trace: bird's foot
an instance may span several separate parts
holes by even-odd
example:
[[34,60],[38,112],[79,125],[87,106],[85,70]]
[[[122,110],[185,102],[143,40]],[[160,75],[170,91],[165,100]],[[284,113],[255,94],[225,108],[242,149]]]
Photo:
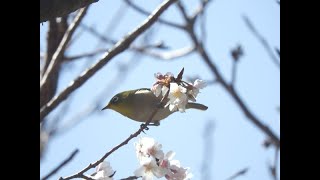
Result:
[[144,123],[139,126],[142,128],[142,132],[145,134],[146,134],[145,131],[146,129],[146,131],[149,130],[149,129],[146,124],[144,124]]
[[159,126],[160,124],[160,122],[158,121],[154,121],[156,122],[152,122],[147,125],[144,123],[139,126],[144,130],[141,131],[145,134],[147,134],[143,131],[147,130],[145,131],[149,130],[149,127],[147,126]]

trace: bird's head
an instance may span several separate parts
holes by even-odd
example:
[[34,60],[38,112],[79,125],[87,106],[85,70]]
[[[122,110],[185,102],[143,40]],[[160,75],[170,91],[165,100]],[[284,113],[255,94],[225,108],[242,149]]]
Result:
[[109,109],[111,109],[120,113],[126,116],[127,116],[133,113],[133,109],[132,94],[134,94],[134,91],[126,91],[116,94],[102,110]]

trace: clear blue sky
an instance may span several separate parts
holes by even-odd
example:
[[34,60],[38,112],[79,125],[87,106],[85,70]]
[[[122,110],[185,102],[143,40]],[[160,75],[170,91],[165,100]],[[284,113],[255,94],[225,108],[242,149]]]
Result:
[[[266,136],[248,120],[230,96],[218,85],[211,85],[201,91],[197,101],[206,105],[210,108],[205,112],[193,110],[188,111],[183,114],[177,113],[162,121],[160,127],[151,127],[145,136],[152,137],[162,144],[165,152],[172,150],[176,152],[176,159],[180,160],[183,166],[190,167],[195,179],[202,179],[201,167],[205,158],[209,164],[211,179],[216,180],[223,180],[240,170],[248,166],[249,170],[246,175],[236,178],[250,180],[272,180],[267,166],[274,163],[274,148],[266,149],[262,145]],[[280,135],[280,116],[276,109],[280,104],[280,70],[274,64],[261,44],[248,29],[241,16],[247,15],[260,33],[264,36],[272,48],[276,47],[280,48],[280,6],[273,0],[217,0],[210,3],[207,10],[206,27],[207,37],[205,46],[211,57],[218,66],[224,77],[230,81],[232,60],[229,51],[238,44],[242,44],[245,54],[238,65],[236,88],[240,95],[253,112],[278,135]],[[213,80],[212,74],[209,69],[198,55],[194,54],[170,61],[155,59],[149,56],[144,56],[132,60],[132,52],[126,52],[117,56],[72,95],[72,101],[70,110],[66,112],[60,124],[62,125],[75,115],[92,104],[94,99],[107,88],[107,91],[100,101],[106,104],[115,93],[126,90],[152,86],[154,79],[153,74],[157,72],[165,73],[169,71],[176,75],[184,66],[186,77],[199,76],[205,80]],[[101,157],[113,147],[121,142],[140,127],[139,123],[132,121],[111,110],[97,111],[66,132],[54,137],[50,142],[46,153],[41,163],[40,172],[40,177],[46,174],[69,155],[77,147],[80,151],[75,158],[51,179],[57,179],[61,176],[67,176],[77,172]],[[105,1],[101,0],[90,7],[83,21],[102,34],[119,7],[125,5],[120,1]],[[107,160],[116,172],[115,179],[120,179],[133,175],[134,170],[138,168],[138,164],[133,143],[137,141],[136,138],[110,156]],[[173,49],[184,47],[191,44],[189,38],[184,32],[157,23],[154,27],[155,33],[150,42],[163,41]],[[146,18],[128,7],[123,13],[124,17],[108,37],[119,39],[132,30]],[[82,72],[85,64],[94,64],[102,55],[98,55],[91,59],[82,59],[67,65],[59,83],[58,92],[65,88],[70,82]],[[97,39],[89,34],[83,32],[81,37],[75,42],[68,54],[75,55],[96,49]],[[205,127],[210,122],[214,122],[214,127],[210,141],[213,150],[208,154],[205,150],[208,146],[203,136]],[[173,6],[160,17],[177,22],[182,22],[176,8]],[[149,1],[136,0],[135,3],[151,11],[162,1]],[[45,50],[45,39],[47,28],[47,22],[40,26],[40,38],[41,50]],[[131,63],[128,75],[123,78],[119,74],[119,66]],[[198,1],[184,1],[189,11],[196,6]],[[62,103],[49,117],[55,117],[64,106]],[[101,44],[100,48],[107,48],[111,45]],[[133,43],[138,43],[140,39]]]

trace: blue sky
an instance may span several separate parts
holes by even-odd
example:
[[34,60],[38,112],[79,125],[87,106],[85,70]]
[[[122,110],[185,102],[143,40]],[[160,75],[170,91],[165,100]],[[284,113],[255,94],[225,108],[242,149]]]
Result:
[[[202,179],[201,167],[205,158],[209,164],[211,179],[218,180],[225,179],[241,169],[248,167],[247,175],[236,178],[250,180],[267,180],[272,179],[268,169],[268,164],[273,164],[274,158],[274,148],[265,149],[262,144],[266,136],[247,119],[228,93],[218,85],[210,85],[199,93],[197,101],[210,107],[207,111],[190,110],[185,113],[175,113],[163,121],[159,127],[151,127],[147,134],[140,135],[154,138],[161,143],[165,152],[171,150],[176,152],[176,157],[183,166],[190,167],[195,179]],[[280,104],[280,70],[274,64],[261,44],[248,29],[242,18],[243,14],[248,16],[256,28],[265,38],[272,48],[276,47],[280,48],[280,7],[275,1],[269,0],[256,1],[252,0],[217,0],[210,3],[207,9],[206,27],[207,37],[205,46],[210,56],[228,81],[231,79],[232,59],[229,51],[238,44],[242,45],[245,54],[238,64],[236,89],[247,106],[266,124],[278,135],[280,134],[280,116],[276,109]],[[73,93],[70,108],[62,117],[61,126],[84,109],[90,107],[96,97],[100,96],[100,101],[105,104],[117,93],[125,90],[149,87],[153,84],[154,80],[153,74],[157,72],[171,72],[176,75],[184,66],[185,70],[184,77],[200,76],[203,80],[210,80],[214,79],[209,69],[198,54],[194,53],[185,57],[173,60],[161,60],[146,56],[132,58],[133,51],[127,51],[114,58],[83,85],[80,89]],[[77,172],[101,157],[113,147],[121,142],[140,127],[139,123],[132,121],[111,110],[103,111],[98,110],[66,132],[54,137],[50,142],[40,168],[40,177],[46,174],[64,159],[77,147],[80,151],[75,158],[51,179],[57,179],[61,176],[67,176]],[[123,5],[122,1],[99,1],[90,7],[83,21],[86,25],[92,26],[102,34],[119,7]],[[107,160],[116,172],[115,179],[120,179],[133,175],[133,171],[138,168],[138,164],[133,143],[137,141],[136,138],[110,156]],[[150,43],[162,41],[168,46],[175,49],[191,45],[190,40],[186,33],[180,31],[164,25],[156,24],[153,27],[154,33]],[[139,25],[146,18],[128,7],[123,13],[123,18],[107,37],[111,37],[118,40]],[[62,90],[88,66],[95,63],[102,55],[98,55],[90,59],[80,59],[66,66],[58,86],[58,93]],[[75,55],[96,49],[97,39],[88,33],[82,33],[81,37],[73,44],[68,54]],[[183,23],[176,7],[172,6],[160,17],[176,22]],[[209,154],[206,150],[209,146],[204,137],[204,128],[211,122],[215,123],[210,142],[212,149]],[[135,3],[151,11],[162,2],[158,0],[148,1],[136,0]],[[40,26],[40,44],[43,51],[45,48],[45,39],[47,28],[47,22]],[[189,12],[197,5],[198,1],[183,1]],[[129,63],[128,75],[119,72],[119,67]],[[49,117],[54,117],[65,107],[63,102]],[[109,44],[101,44],[98,48],[110,48]],[[133,43],[138,45],[141,37]]]

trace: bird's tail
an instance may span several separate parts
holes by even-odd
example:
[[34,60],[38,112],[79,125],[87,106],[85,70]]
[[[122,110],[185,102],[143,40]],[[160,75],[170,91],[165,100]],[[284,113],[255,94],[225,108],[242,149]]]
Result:
[[187,103],[186,107],[187,109],[191,108],[201,110],[207,110],[208,108],[208,107],[202,104],[196,103]]

